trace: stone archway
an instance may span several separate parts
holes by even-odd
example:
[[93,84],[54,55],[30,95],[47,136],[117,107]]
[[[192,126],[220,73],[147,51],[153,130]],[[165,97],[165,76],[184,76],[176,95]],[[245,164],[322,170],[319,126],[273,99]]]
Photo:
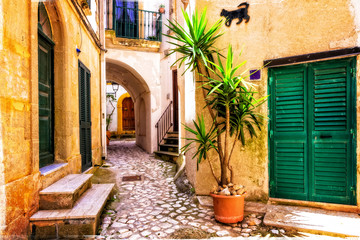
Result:
[[[140,74],[134,69],[128,65],[123,62],[111,59],[107,59],[106,64],[106,77],[107,81],[115,82],[122,86],[128,93],[134,103],[135,115],[135,128],[136,144],[148,152],[152,152],[152,136],[153,132],[151,130],[151,97],[149,88],[147,84]],[[118,124],[122,121],[118,118]],[[122,100],[126,98],[124,96]],[[118,111],[118,113],[122,111]]]

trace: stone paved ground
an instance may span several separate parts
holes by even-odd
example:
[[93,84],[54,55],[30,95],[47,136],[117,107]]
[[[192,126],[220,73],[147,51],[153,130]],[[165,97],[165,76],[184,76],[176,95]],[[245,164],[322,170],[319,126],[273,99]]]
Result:
[[[242,223],[230,226],[216,222],[213,217],[213,209],[196,205],[193,197],[178,191],[173,181],[173,177],[175,173],[175,165],[154,158],[136,146],[134,141],[126,140],[112,141],[108,149],[108,162],[98,170],[94,177],[94,182],[116,182],[116,193],[113,199],[109,201],[101,218],[98,239],[131,239],[194,238],[229,237],[268,236],[294,236],[303,238],[294,232],[286,232],[282,229],[268,228],[262,224],[263,215],[249,213]],[[142,181],[123,182],[121,177],[131,175],[142,175]]]

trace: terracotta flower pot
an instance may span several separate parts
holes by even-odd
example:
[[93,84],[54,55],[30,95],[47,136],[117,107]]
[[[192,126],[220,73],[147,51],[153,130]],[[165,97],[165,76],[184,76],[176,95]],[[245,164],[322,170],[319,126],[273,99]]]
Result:
[[162,14],[166,13],[165,12],[165,8],[159,8],[159,12]]
[[223,223],[236,223],[242,221],[244,216],[244,195],[232,196],[226,196],[220,195],[210,194],[213,198],[214,211],[216,220]]
[[109,145],[111,136],[111,132],[110,131],[106,131],[106,141],[108,147]]

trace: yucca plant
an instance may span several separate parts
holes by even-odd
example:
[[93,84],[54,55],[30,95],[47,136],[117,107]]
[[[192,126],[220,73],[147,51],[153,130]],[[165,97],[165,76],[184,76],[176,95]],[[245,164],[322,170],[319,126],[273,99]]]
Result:
[[[218,33],[221,25],[221,20],[217,21],[213,26],[207,29],[206,8],[199,16],[198,11],[190,18],[187,13],[183,11],[187,31],[177,22],[170,22],[169,26],[170,30],[174,32],[174,36],[166,35],[176,42],[170,41],[174,46],[170,53],[180,53],[181,55],[174,64],[179,63],[180,66],[185,63],[187,65],[186,70],[197,71],[200,75],[201,88],[202,88],[206,105],[212,119],[212,126],[207,129],[203,116],[197,118],[197,122],[193,121],[195,129],[185,126],[185,130],[191,133],[194,137],[185,139],[189,141],[182,149],[185,153],[195,144],[197,149],[193,157],[197,159],[198,164],[203,160],[207,159],[210,150],[215,150],[218,154],[221,166],[221,174],[220,179],[215,174],[214,169],[209,161],[211,170],[215,178],[219,185],[226,185],[232,181],[232,173],[229,177],[229,172],[232,172],[230,161],[235,145],[239,139],[244,146],[246,143],[246,131],[252,139],[252,137],[257,137],[256,129],[261,130],[263,116],[255,111],[266,99],[266,97],[258,100],[254,97],[255,92],[253,90],[252,85],[246,82],[244,74],[237,74],[240,67],[244,66],[245,61],[235,66],[233,64],[233,55],[232,47],[229,46],[225,65],[221,64],[223,60],[222,56],[214,46],[215,42],[222,34]],[[217,64],[214,58],[215,53],[217,57]]]

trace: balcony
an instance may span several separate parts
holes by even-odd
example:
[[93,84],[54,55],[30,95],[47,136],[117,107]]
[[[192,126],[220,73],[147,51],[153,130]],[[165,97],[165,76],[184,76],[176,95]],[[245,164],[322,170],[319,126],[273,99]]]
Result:
[[162,14],[158,12],[139,9],[138,2],[129,2],[121,0],[107,0],[106,3],[107,10],[106,21],[106,36],[107,40],[111,40],[111,45],[139,48],[147,48],[151,51],[158,51],[162,40]]

